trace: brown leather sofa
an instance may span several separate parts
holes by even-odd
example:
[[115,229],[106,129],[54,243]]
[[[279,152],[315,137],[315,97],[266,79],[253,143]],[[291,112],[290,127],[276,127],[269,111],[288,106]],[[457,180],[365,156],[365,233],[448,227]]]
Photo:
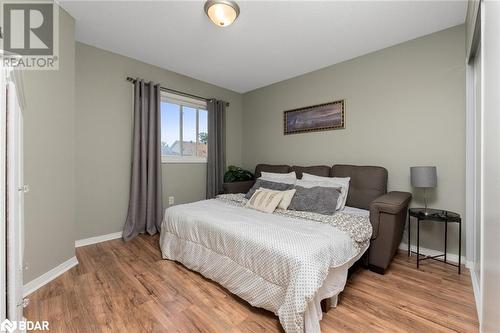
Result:
[[[384,167],[372,166],[340,165],[326,166],[310,166],[304,167],[298,166],[260,164],[255,167],[255,178],[260,177],[262,171],[266,172],[285,173],[295,171],[300,180],[303,172],[326,177],[351,177],[346,206],[370,210],[370,221],[373,228],[373,232],[370,246],[363,260],[370,270],[383,274],[388,267],[400,244],[406,219],[408,205],[412,195],[407,192],[392,191],[387,194],[387,171]],[[227,183],[223,185],[225,193],[245,193],[253,186],[254,180],[245,182]]]

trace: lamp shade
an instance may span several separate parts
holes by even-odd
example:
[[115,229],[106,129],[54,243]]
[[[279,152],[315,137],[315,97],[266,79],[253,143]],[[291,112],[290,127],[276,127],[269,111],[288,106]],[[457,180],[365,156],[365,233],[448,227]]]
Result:
[[414,187],[432,188],[437,186],[437,170],[435,166],[418,166],[416,167],[410,167],[411,181],[411,185]]

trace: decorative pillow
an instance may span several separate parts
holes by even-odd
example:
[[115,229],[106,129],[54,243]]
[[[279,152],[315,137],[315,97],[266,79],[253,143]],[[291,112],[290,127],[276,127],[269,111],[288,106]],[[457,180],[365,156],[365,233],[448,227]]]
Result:
[[260,188],[265,188],[267,189],[283,191],[292,189],[294,185],[292,184],[282,183],[278,182],[268,181],[258,178],[255,182],[255,183],[250,190],[246,193],[245,197],[246,199],[250,199],[256,190]]
[[340,210],[343,209],[342,203],[343,201],[342,187],[338,184],[334,183],[329,183],[320,181],[306,180],[301,179],[297,181],[296,186],[299,186],[307,188],[318,187],[335,188],[339,189],[340,193],[337,202],[336,210]]
[[332,187],[323,187],[317,186],[308,188],[300,186],[295,186],[296,191],[288,208],[290,210],[305,211],[328,215],[332,215],[335,213],[341,189]]
[[258,188],[247,203],[245,207],[251,208],[257,210],[267,213],[272,213],[277,207],[281,201],[283,197],[283,191],[275,191],[262,188]]
[[283,195],[283,197],[279,204],[277,208],[285,210],[287,210],[295,194],[296,190],[297,189],[292,189],[290,190],[282,191]]
[[261,172],[261,176],[259,179],[276,182],[283,183],[291,184],[295,184],[295,183],[297,179],[295,171],[288,173],[279,173]]
[[329,187],[337,187],[341,189],[341,195],[337,205],[337,210],[340,210],[344,208],[346,203],[349,187],[350,177],[341,178],[339,177],[324,177],[312,175],[307,173],[303,173],[302,181],[315,182],[315,183],[296,184],[302,186],[307,185],[306,187],[318,186]]

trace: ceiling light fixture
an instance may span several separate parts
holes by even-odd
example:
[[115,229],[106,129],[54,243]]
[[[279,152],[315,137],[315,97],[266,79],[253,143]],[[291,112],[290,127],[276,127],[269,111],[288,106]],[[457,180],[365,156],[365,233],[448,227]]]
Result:
[[236,19],[239,15],[240,11],[239,7],[236,2],[228,0],[209,0],[205,2],[204,8],[205,12],[212,22],[218,26],[225,27],[231,25]]

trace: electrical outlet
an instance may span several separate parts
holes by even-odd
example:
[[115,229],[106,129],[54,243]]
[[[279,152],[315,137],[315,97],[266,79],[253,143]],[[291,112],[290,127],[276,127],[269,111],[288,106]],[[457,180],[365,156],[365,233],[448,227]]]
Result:
[[174,196],[169,196],[168,199],[168,203],[169,205],[173,205],[175,201],[174,200]]

